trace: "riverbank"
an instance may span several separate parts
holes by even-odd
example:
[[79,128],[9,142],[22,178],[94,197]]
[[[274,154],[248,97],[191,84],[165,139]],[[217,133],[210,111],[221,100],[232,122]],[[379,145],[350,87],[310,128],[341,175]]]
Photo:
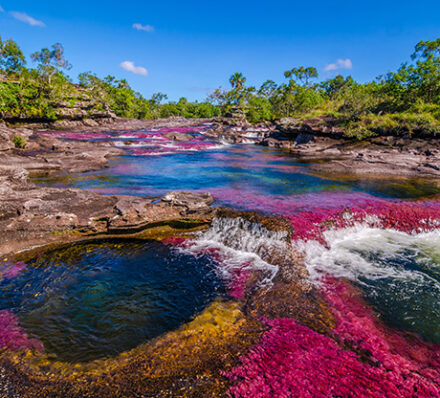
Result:
[[374,178],[378,176],[388,176],[440,178],[440,138],[434,138],[430,135],[423,136],[423,134],[413,135],[407,132],[397,137],[393,131],[384,131],[379,135],[359,140],[347,135],[339,120],[327,116],[302,120],[291,118],[286,118],[273,124],[262,125],[256,128],[250,125],[237,127],[222,123],[217,123],[213,130],[213,134],[230,142],[241,142],[249,135],[255,135],[259,136],[258,144],[272,148],[278,148],[290,153],[301,161],[311,163],[310,168],[318,174],[351,175],[367,178]]
[[[340,175],[344,174],[372,178],[383,176],[419,177],[436,179],[440,177],[440,142],[438,138],[415,136],[404,134],[399,136],[383,134],[360,141],[346,136],[343,129],[337,120],[325,117],[302,120],[287,118],[275,123],[264,123],[255,126],[245,123],[236,125],[234,121],[226,118],[204,119],[189,119],[175,117],[166,119],[144,120],[118,118],[91,122],[86,120],[56,124],[56,131],[68,131],[74,133],[91,133],[166,128],[173,128],[210,125],[205,134],[220,142],[235,143],[250,143],[252,138],[259,145],[285,150],[304,162],[313,163],[310,168],[317,173]],[[87,167],[94,169],[100,165],[104,158],[119,155],[117,148],[105,148],[95,145],[93,149],[80,142],[71,142],[67,143],[33,132],[54,131],[54,125],[42,123],[15,127],[0,126],[0,151],[11,151],[27,163],[31,158],[35,165],[24,166],[26,169],[64,171],[86,171]],[[14,139],[17,135],[25,141],[25,151],[14,151]],[[91,159],[87,161],[75,162],[74,157],[80,153],[88,153]],[[32,150],[45,152],[44,156],[32,154]],[[46,164],[41,164],[40,159]]]

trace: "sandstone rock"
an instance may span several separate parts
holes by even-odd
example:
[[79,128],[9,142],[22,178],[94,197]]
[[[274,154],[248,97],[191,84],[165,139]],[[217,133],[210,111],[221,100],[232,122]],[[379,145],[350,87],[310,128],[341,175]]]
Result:
[[161,134],[163,135],[163,136],[175,141],[183,142],[190,141],[194,138],[189,134],[178,132],[166,132]]
[[169,203],[173,206],[180,207],[188,214],[198,213],[203,214],[211,212],[211,206],[214,202],[213,197],[208,193],[197,193],[177,191],[178,192],[171,192],[165,195],[162,199],[162,202]]

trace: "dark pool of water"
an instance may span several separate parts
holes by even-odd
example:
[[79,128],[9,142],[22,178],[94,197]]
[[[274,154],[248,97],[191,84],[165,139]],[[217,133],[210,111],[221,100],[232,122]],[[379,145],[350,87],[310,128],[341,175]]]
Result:
[[104,242],[82,244],[48,253],[37,259],[28,263],[28,267],[16,278],[0,282],[0,309],[9,309],[18,315],[20,323],[27,332],[42,341],[46,351],[62,361],[82,362],[115,355],[171,330],[190,320],[223,292],[222,284],[209,259],[205,257],[198,258],[180,253],[168,246],[156,241],[144,242],[108,241]]
[[417,334],[427,341],[440,344],[440,230],[416,234],[409,234],[390,229],[383,229],[360,226],[327,234],[329,246],[318,251],[313,243],[308,244],[306,251],[310,268],[316,268],[334,275],[347,278],[361,288],[366,298],[389,325]]

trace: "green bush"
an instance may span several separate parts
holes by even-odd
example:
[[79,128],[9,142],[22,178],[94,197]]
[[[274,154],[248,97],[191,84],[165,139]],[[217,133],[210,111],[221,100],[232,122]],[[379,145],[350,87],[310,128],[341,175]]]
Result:
[[14,136],[12,139],[13,145],[14,143],[15,148],[21,149],[25,148],[25,147],[27,143],[25,139],[20,136]]

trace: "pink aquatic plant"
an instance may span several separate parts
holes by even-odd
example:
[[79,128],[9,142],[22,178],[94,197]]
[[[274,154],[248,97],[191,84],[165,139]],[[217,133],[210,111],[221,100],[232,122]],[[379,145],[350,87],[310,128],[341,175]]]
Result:
[[6,348],[10,350],[17,350],[23,348],[38,350],[40,351],[43,350],[43,344],[39,341],[35,339],[29,338],[22,328],[19,326],[18,319],[12,312],[5,310],[0,310],[0,348]]
[[294,227],[294,238],[303,240],[314,239],[322,241],[322,233],[329,229],[349,227],[357,223],[364,223],[382,228],[391,228],[408,233],[433,230],[440,227],[440,201],[436,200],[422,202],[385,199],[374,197],[365,193],[344,191],[311,193],[287,196],[263,194],[254,190],[240,188],[216,188],[210,189],[211,194],[219,201],[229,204],[235,207],[281,215],[289,219]]
[[126,138],[147,139],[154,139],[163,141],[164,140],[169,140],[168,138],[163,136],[161,133],[153,132],[125,132],[118,137],[121,138]]
[[2,276],[6,279],[11,279],[17,277],[20,272],[26,268],[26,264],[23,262],[19,262],[15,263],[8,263],[0,268],[0,276]]
[[178,148],[182,150],[188,151],[189,150],[193,151],[197,151],[213,149],[218,147],[218,144],[212,142],[206,141],[191,141],[187,142],[182,142],[177,145]]
[[325,208],[317,208],[312,211],[304,211],[292,214],[286,216],[292,223],[295,233],[294,238],[304,240],[313,239],[322,241],[322,233],[329,229],[349,227],[357,223],[365,223],[369,225],[387,229],[394,229],[408,233],[425,231],[429,231],[440,227],[440,202],[433,201],[429,202],[412,202],[372,199],[361,204],[354,202],[352,205],[342,209],[335,208],[331,209]]
[[333,307],[337,323],[332,337],[322,335],[289,319],[263,320],[271,329],[263,334],[260,342],[245,356],[240,359],[240,365],[222,374],[235,383],[229,390],[231,397],[267,397],[372,397],[407,398],[440,397],[440,347],[423,342],[419,339],[393,330],[379,323],[373,312],[359,296],[355,289],[346,283],[327,279],[327,298]]
[[246,284],[250,276],[250,272],[246,269],[247,265],[246,263],[242,268],[238,268],[234,269],[231,273],[232,274],[231,279],[228,285],[228,292],[229,296],[235,299],[240,299],[244,298],[246,288]]
[[179,237],[169,237],[162,239],[162,243],[166,245],[169,245],[177,247],[185,246],[184,245],[187,240],[187,238]]

